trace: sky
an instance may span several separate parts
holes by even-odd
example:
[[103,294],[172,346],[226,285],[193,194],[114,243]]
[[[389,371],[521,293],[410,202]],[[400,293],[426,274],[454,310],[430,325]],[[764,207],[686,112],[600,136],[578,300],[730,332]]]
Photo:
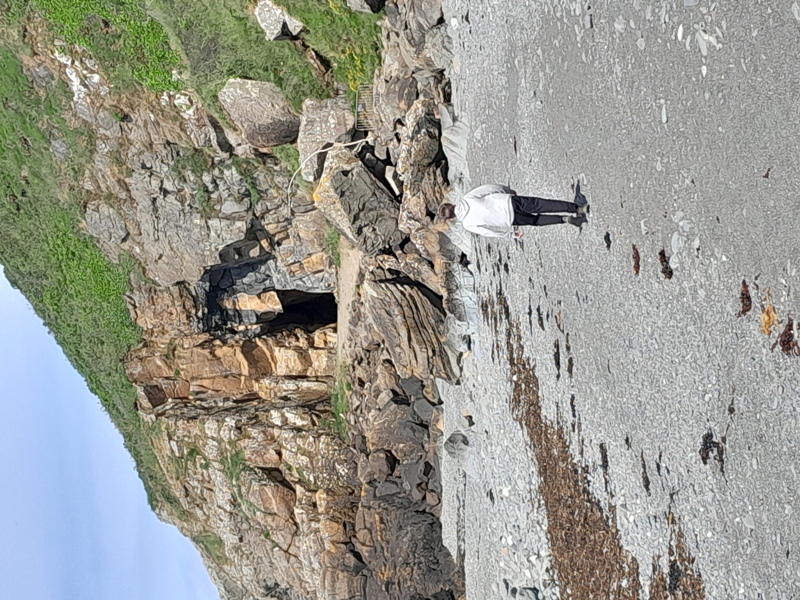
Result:
[[89,392],[81,376],[71,366],[52,337],[22,295],[9,285],[0,267],[0,536],[0,598],[12,600],[220,600],[195,547],[172,526],[160,522],[148,506],[144,489],[119,434],[96,398]]

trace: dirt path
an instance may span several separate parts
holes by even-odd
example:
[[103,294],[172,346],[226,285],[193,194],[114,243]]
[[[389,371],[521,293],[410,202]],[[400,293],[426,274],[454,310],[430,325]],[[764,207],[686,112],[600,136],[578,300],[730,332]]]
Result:
[[339,241],[339,247],[340,265],[337,272],[337,363],[342,364],[345,359],[343,352],[349,337],[351,306],[356,294],[357,283],[360,276],[360,268],[362,253],[342,236]]

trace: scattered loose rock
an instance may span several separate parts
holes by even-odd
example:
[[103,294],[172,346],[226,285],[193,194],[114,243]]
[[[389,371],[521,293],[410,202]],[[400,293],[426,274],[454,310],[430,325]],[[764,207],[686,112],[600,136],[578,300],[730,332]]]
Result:
[[749,287],[745,279],[743,279],[741,289],[740,296],[741,308],[739,312],[737,313],[737,317],[741,317],[747,314],[752,308],[752,299],[750,293]]

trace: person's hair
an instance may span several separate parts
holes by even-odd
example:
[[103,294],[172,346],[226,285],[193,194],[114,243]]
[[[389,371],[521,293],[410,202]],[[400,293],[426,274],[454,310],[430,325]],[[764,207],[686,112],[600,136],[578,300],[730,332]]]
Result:
[[445,220],[450,220],[455,218],[455,204],[445,202],[440,205],[438,211],[438,216]]

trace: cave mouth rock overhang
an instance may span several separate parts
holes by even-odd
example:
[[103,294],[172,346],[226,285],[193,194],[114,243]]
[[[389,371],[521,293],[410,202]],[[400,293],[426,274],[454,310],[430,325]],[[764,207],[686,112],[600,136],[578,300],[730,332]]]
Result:
[[331,291],[310,289],[299,284],[295,287],[287,280],[275,258],[271,254],[215,265],[206,269],[197,286],[202,327],[204,331],[218,338],[237,336],[252,338],[273,334],[286,329],[299,328],[309,331],[336,324],[337,316],[337,305],[335,296]]

